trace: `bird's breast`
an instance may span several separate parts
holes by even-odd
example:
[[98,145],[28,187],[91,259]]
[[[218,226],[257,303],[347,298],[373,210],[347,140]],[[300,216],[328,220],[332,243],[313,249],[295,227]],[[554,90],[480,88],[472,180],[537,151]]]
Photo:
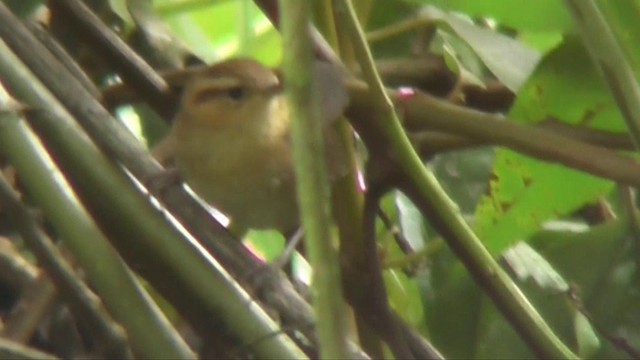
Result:
[[298,219],[292,163],[288,138],[274,139],[239,137],[223,132],[216,134],[194,131],[181,132],[178,126],[175,135],[182,136],[176,147],[176,162],[180,172],[187,183],[200,197],[230,217],[232,222],[244,227],[263,229],[274,228],[284,232],[293,230],[297,225]]

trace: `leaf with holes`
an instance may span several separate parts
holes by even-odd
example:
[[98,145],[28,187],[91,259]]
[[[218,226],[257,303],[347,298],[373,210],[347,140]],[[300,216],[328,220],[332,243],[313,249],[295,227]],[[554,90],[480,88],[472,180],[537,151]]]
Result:
[[[531,235],[545,221],[566,215],[605,194],[613,187],[614,183],[555,164],[540,161],[506,150],[497,151],[489,195],[482,200],[476,210],[477,232],[492,253],[497,254],[510,245]],[[575,125],[582,125],[609,130],[624,129],[624,122],[611,97],[593,68],[585,51],[577,40],[569,39],[546,57],[521,91],[509,115],[515,121],[533,123],[548,119],[553,119]]]

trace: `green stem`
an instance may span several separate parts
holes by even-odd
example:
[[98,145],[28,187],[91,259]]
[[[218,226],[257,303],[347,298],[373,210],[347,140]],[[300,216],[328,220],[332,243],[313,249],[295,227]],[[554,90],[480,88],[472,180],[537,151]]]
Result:
[[59,359],[59,358],[51,354],[43,352],[19,343],[6,339],[0,338],[0,358],[5,359],[35,360],[55,360]]
[[309,32],[310,6],[309,1],[289,0],[280,0],[283,42],[286,49],[283,60],[283,68],[286,81],[285,88],[292,121],[292,141],[298,197],[309,257],[313,270],[312,289],[314,296],[314,306],[321,358],[344,358],[349,357],[345,319],[346,314],[342,293],[337,250],[332,239],[329,206],[330,202],[329,181],[327,174],[320,116],[318,105],[313,93],[313,63]]
[[377,129],[388,144],[387,153],[388,159],[394,163],[405,178],[400,187],[425,214],[431,214],[437,217],[430,219],[476,280],[494,301],[499,309],[533,351],[542,358],[578,358],[557,337],[522,293],[487,250],[465,222],[455,205],[442,188],[431,171],[425,167],[413,148],[402,127],[391,100],[388,96],[376,70],[370,50],[367,45],[363,32],[358,23],[351,2],[346,0],[346,9],[355,51],[368,85],[370,98],[379,115],[371,118],[368,125]]
[[409,31],[428,26],[434,22],[428,18],[420,17],[403,20],[399,22],[368,32],[366,36],[368,42],[372,43],[384,40],[401,34]]
[[[56,167],[46,155],[44,150],[25,124],[14,114],[3,113],[0,117],[0,149],[17,169],[25,186],[37,201],[82,266],[108,308],[117,320],[122,324],[130,338],[132,348],[137,355],[150,358],[168,357],[177,358],[195,358],[194,354],[160,311],[107,240],[75,198]],[[6,60],[8,52],[4,47],[4,43],[0,42],[0,52]]]
[[125,334],[121,326],[114,321],[105,310],[101,302],[96,298],[91,290],[74,270],[51,240],[37,224],[26,205],[21,202],[18,195],[4,178],[0,175],[0,198],[3,208],[7,209],[10,220],[36,258],[40,267],[44,268],[47,276],[54,284],[60,296],[69,306],[75,317],[83,319],[84,323],[91,327],[91,333],[97,335],[99,340],[104,346],[104,356],[124,359],[128,359],[133,357]]

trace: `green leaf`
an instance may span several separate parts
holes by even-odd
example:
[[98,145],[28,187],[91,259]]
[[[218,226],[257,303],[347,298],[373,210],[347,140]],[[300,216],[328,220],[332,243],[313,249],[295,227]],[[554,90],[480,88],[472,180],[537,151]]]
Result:
[[554,269],[552,265],[537,252],[526,243],[520,242],[505,251],[503,257],[517,277],[521,281],[525,281],[530,278],[542,289],[547,289],[558,292],[568,291],[569,286],[559,273]]
[[518,39],[525,44],[543,54],[547,53],[560,44],[563,40],[563,34],[559,32],[548,31],[548,32],[525,31],[518,32]]
[[280,232],[273,230],[250,230],[246,237],[247,240],[251,246],[250,247],[257,253],[264,257],[267,262],[269,262],[277,258],[282,252],[284,250],[285,240],[283,236]]
[[599,349],[601,344],[599,339],[588,318],[580,311],[576,311],[574,318],[574,326],[576,339],[578,346],[578,353],[581,358],[591,358]]
[[[572,284],[572,297],[578,300],[583,306],[589,316],[590,327],[597,327],[599,335],[615,338],[618,344],[625,342],[630,348],[640,348],[640,338],[636,334],[640,334],[640,310],[637,305],[640,301],[638,269],[637,262],[637,244],[629,241],[629,225],[624,221],[614,220],[607,223],[592,227],[587,231],[556,231],[544,230],[533,236],[530,242],[532,246],[550,262],[566,280]],[[631,356],[617,345],[607,341],[602,342],[596,350],[595,340],[581,318],[576,320],[575,313],[577,308],[572,310],[570,325],[581,356],[596,358],[627,358]]]
[[446,257],[450,259],[444,264],[434,264],[433,274],[429,277],[429,281],[424,281],[422,290],[426,319],[431,341],[447,358],[473,358],[478,334],[478,327],[481,299],[481,292],[469,277],[467,271],[458,263],[453,265],[450,253],[440,258],[438,263]]
[[420,295],[420,289],[416,282],[412,279],[408,278],[405,274],[400,271],[390,270],[383,273],[390,304],[398,313],[404,319],[410,324],[415,327],[420,327],[424,326],[424,310]]
[[474,345],[474,359],[533,359],[535,357],[515,331],[504,319],[491,301],[484,295],[480,304],[479,317],[477,327],[477,337]]
[[533,71],[540,58],[540,54],[522,43],[514,39],[494,31],[474,25],[473,23],[453,14],[445,13],[433,7],[429,7],[427,13],[429,17],[444,22],[457,35],[469,45],[482,60],[489,70],[506,86],[513,91],[517,91]]
[[627,229],[626,224],[620,221],[614,221],[601,225],[591,227],[588,231],[548,230],[543,230],[535,234],[530,240],[530,244],[562,274],[567,281],[579,285],[582,296],[588,297],[601,291],[599,282],[603,274],[607,273],[617,257],[623,250]]
[[5,0],[5,5],[9,7],[15,14],[17,16],[21,18],[25,18],[33,14],[35,10],[36,10],[41,6],[44,1],[42,0]]
[[[417,6],[409,4],[403,1],[386,1],[382,2],[378,1],[372,7],[367,25],[366,30],[371,30],[378,29],[414,16]],[[377,58],[410,56],[412,53],[412,45],[415,40],[415,36],[414,32],[405,32],[371,44],[373,52]]]
[[640,22],[637,21],[640,16],[640,3],[637,1],[599,1],[598,5],[615,35],[616,39],[623,49],[628,60],[635,73],[637,79],[640,78],[640,48],[638,44],[640,41]]
[[[542,162],[501,148],[497,153],[494,168],[494,178],[491,182],[490,195],[483,199],[476,210],[477,231],[492,253],[496,254],[517,241],[525,239],[536,231],[543,222],[565,215],[609,192],[614,183],[558,165]],[[624,130],[624,122],[610,95],[590,63],[586,53],[578,41],[572,38],[567,40],[544,59],[529,81],[521,90],[509,116],[517,121],[533,123],[551,118],[574,125],[583,125],[608,130]]]
[[[209,62],[235,56],[251,56],[268,65],[276,65],[281,59],[281,42],[279,36],[266,17],[252,2],[242,1],[222,1],[206,7],[199,5],[191,8],[187,7],[175,6],[173,11],[163,10],[162,15],[178,37],[188,45],[191,50],[201,58]],[[167,6],[166,2],[156,6]]]
[[485,147],[486,148],[469,149],[453,152],[441,154],[436,157],[429,164],[437,178],[449,196],[458,206],[463,214],[472,214],[485,193],[487,189],[487,184],[490,177],[494,159],[494,152],[493,148]]
[[511,110],[510,117],[523,122],[534,123],[552,118],[573,125],[581,125],[611,131],[625,131],[626,127],[614,101],[593,65],[579,38],[569,37],[543,60],[536,71],[523,89],[519,92],[517,101]]
[[395,201],[399,216],[399,220],[401,231],[403,235],[415,250],[423,248],[425,244],[425,234],[424,219],[421,214],[421,213],[415,206],[404,194],[397,191]]
[[413,0],[412,2],[426,5],[431,4],[444,9],[462,12],[470,16],[491,18],[501,24],[519,30],[552,31],[567,32],[573,27],[571,19],[564,6],[562,0],[545,0],[527,1],[505,0]]

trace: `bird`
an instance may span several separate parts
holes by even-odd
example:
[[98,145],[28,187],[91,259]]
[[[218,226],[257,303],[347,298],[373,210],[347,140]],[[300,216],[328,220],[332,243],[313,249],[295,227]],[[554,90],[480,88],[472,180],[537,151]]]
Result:
[[[296,192],[293,157],[291,151],[291,118],[283,91],[283,80],[279,73],[252,59],[238,58],[224,61],[200,71],[193,72],[186,80],[174,123],[167,140],[179,175],[200,198],[230,218],[232,229],[239,235],[250,229],[274,229],[286,236],[292,235],[299,227],[300,221]],[[338,141],[333,124],[341,115],[348,102],[348,98],[340,69],[327,63],[318,62],[314,67],[314,93],[318,96],[323,124],[327,166],[330,180],[335,180],[349,172],[348,165],[340,156],[342,143]]]

